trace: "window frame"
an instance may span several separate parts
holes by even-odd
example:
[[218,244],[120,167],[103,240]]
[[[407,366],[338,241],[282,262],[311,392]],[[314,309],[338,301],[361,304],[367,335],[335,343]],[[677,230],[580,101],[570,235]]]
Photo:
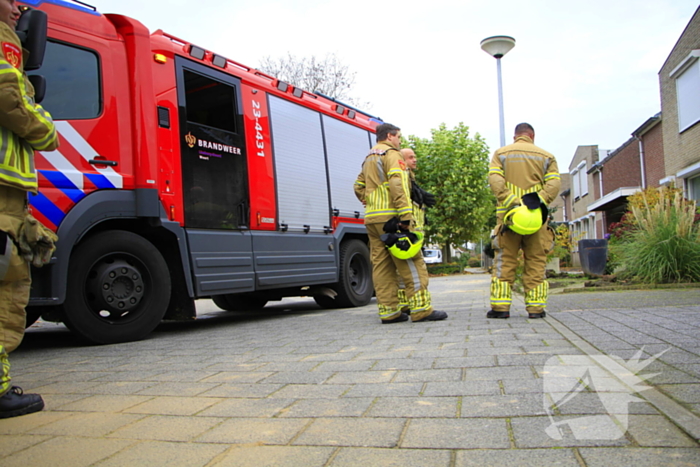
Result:
[[[101,56],[97,50],[79,45],[71,42],[49,38],[47,41],[47,50],[50,43],[85,52],[95,57],[96,69],[97,101],[98,109],[93,115],[86,116],[61,115],[54,109],[52,109],[50,104],[46,106],[46,98],[42,101],[41,105],[49,112],[54,120],[90,120],[100,118],[103,114],[105,109],[103,93],[103,74]],[[27,72],[27,76],[34,75],[44,75],[47,81],[47,96],[51,94],[50,88],[51,84],[51,76],[46,76],[44,72],[46,69],[42,66],[41,68]]]

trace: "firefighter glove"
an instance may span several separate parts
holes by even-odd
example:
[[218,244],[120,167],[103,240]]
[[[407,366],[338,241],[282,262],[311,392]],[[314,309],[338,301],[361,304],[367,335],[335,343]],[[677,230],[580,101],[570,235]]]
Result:
[[400,222],[398,217],[393,217],[384,224],[383,229],[385,233],[390,234],[399,231],[399,222]]
[[537,193],[529,193],[522,196],[522,203],[529,209],[537,209],[543,204],[542,201]]
[[36,267],[40,267],[50,262],[52,255],[56,248],[55,244],[58,240],[57,235],[46,227],[31,215],[26,215],[24,222],[20,228],[19,233],[19,247],[21,254],[25,260]]
[[436,202],[436,198],[433,194],[421,189],[422,190],[423,204],[427,207],[429,208],[435,206]]

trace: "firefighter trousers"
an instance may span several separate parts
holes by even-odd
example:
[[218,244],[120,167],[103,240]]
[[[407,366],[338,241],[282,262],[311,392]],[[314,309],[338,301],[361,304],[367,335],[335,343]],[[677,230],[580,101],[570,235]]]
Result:
[[370,245],[370,252],[373,269],[373,278],[379,312],[380,319],[385,320],[396,318],[401,312],[401,307],[398,296],[399,284],[397,273],[403,282],[411,318],[413,321],[421,319],[432,313],[431,298],[428,289],[428,276],[426,266],[420,253],[410,260],[402,260],[392,256],[379,237],[383,234],[383,223],[366,224]]
[[[16,246],[13,241],[9,268],[4,278],[0,279],[0,395],[4,394],[11,388],[10,377],[10,367],[8,354],[18,347],[23,338],[26,320],[25,310],[30,294],[31,279],[29,265],[19,254]],[[0,229],[16,240],[21,226],[27,213],[27,195],[24,191],[0,185]]]
[[491,306],[494,311],[505,312],[510,310],[512,299],[512,286],[515,280],[519,251],[523,251],[524,267],[522,278],[525,295],[526,309],[528,313],[540,313],[544,311],[547,302],[549,285],[545,275],[546,258],[553,248],[554,240],[554,233],[548,226],[544,226],[536,233],[529,235],[520,235],[500,224],[496,227],[492,242],[495,254],[493,266],[490,295]]

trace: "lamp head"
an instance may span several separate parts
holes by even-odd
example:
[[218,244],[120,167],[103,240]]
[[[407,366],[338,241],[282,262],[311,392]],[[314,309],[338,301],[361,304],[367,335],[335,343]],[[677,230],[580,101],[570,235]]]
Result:
[[488,53],[497,59],[501,58],[515,46],[515,39],[509,36],[492,36],[481,40],[481,49]]

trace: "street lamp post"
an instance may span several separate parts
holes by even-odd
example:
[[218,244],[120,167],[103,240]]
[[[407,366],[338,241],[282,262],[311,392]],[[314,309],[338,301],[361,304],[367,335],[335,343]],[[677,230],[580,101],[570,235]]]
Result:
[[492,36],[481,40],[481,49],[493,56],[497,61],[497,71],[498,87],[499,109],[500,137],[500,143],[501,147],[505,146],[505,127],[504,120],[503,97],[502,85],[501,66],[501,58],[515,46],[515,39],[509,36]]

